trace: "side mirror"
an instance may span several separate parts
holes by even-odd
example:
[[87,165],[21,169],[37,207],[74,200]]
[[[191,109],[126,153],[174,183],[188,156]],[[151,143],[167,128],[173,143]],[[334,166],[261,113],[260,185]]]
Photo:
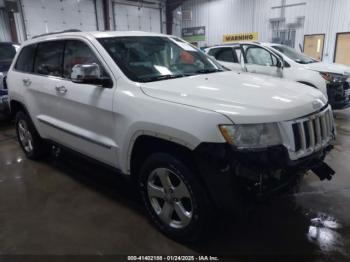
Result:
[[112,83],[112,81],[108,78],[102,76],[102,72],[100,67],[97,63],[93,63],[91,64],[78,64],[73,66],[71,74],[71,79],[73,83],[88,84],[97,85],[105,87],[111,87]]

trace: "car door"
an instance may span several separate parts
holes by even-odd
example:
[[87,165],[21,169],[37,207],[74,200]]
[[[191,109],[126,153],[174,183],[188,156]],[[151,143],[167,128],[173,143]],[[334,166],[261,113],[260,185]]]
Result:
[[50,127],[39,120],[41,119],[45,119],[51,124],[57,116],[56,114],[57,110],[56,106],[57,100],[57,96],[55,88],[61,80],[62,72],[61,68],[63,53],[64,41],[47,41],[35,45],[25,46],[20,55],[15,68],[17,74],[19,74],[16,78],[18,82],[17,84],[21,87],[25,96],[26,106],[41,136],[45,138],[52,138],[50,131],[51,131]]
[[107,88],[92,84],[75,83],[71,81],[71,75],[73,71],[73,67],[77,65],[92,64],[94,63],[99,64],[105,77],[110,77],[109,73],[105,70],[106,66],[98,56],[91,45],[83,40],[67,40],[65,43],[63,63],[63,80],[57,83],[55,87],[56,97],[56,118],[53,124],[53,128],[55,139],[60,143],[74,149],[83,154],[111,165],[115,167],[116,159],[116,145],[114,140],[115,130],[115,119],[112,111],[113,103],[113,95],[115,90],[113,84]]
[[246,71],[252,73],[262,74],[267,75],[278,77],[282,77],[282,69],[278,66],[279,60],[273,53],[262,47],[257,45],[247,44],[243,44],[242,49],[244,53],[244,66]]

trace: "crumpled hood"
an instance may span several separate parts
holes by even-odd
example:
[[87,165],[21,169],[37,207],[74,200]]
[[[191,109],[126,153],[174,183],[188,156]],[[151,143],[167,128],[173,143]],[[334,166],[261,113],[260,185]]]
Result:
[[328,63],[318,62],[316,63],[308,64],[307,63],[306,68],[316,71],[329,73],[333,73],[337,74],[346,75],[350,76],[350,68],[349,66],[341,65],[342,64]]
[[146,95],[159,99],[218,112],[227,116],[235,123],[259,123],[278,122],[295,119],[315,112],[323,106],[327,104],[327,100],[322,93],[311,87],[287,80],[255,75],[257,74],[227,72],[223,72],[205,75],[201,75],[141,84],[141,88]]

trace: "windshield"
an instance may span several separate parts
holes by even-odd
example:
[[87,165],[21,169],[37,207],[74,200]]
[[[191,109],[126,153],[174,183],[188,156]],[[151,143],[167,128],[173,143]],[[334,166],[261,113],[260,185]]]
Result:
[[289,58],[298,63],[303,64],[308,64],[318,62],[318,61],[310,57],[309,57],[302,53],[294,49],[287,46],[282,45],[278,45],[276,46],[272,46],[272,47],[285,55]]
[[13,58],[14,58],[15,54],[16,54],[17,46],[10,43],[0,43],[0,63],[11,63]]
[[134,81],[141,82],[148,82],[190,76],[200,74],[219,72],[224,70],[219,64],[202,52],[185,42],[177,38],[159,37],[140,37],[124,37],[102,38],[98,39],[100,42],[127,77]]

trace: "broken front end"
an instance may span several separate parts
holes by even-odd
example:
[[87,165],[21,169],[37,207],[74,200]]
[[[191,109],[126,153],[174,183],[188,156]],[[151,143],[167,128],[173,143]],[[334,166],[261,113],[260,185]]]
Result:
[[264,125],[261,129],[263,139],[275,144],[280,139],[282,144],[258,148],[246,148],[245,141],[251,141],[251,137],[255,137],[257,133],[251,132],[256,126],[251,125],[240,130],[235,126],[232,131],[227,131],[226,135],[230,135],[243,142],[237,146],[230,144],[212,144],[204,143],[197,147],[195,154],[197,165],[203,181],[206,185],[208,190],[218,207],[224,207],[231,206],[230,202],[234,199],[238,192],[261,198],[267,197],[273,194],[284,192],[295,186],[306,173],[310,170],[322,180],[331,180],[335,173],[324,161],[328,152],[332,150],[331,142],[335,139],[335,129],[331,107],[328,105],[318,112],[295,120],[271,125]]

